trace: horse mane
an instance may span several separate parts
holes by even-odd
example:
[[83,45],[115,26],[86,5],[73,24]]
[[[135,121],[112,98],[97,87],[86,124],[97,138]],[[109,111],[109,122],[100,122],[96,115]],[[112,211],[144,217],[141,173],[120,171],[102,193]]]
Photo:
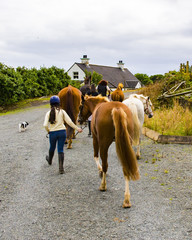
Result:
[[147,100],[145,99],[149,97],[146,97],[142,94],[131,94],[130,97],[133,97],[139,99],[144,99]]
[[142,102],[142,98],[143,99],[147,101],[147,99],[152,107],[152,103],[149,96],[145,96],[142,94],[131,94],[130,97],[133,97],[141,100]]
[[95,99],[96,102],[97,100],[98,104],[100,102],[104,102],[102,101],[107,102],[109,102],[109,99],[105,96],[103,96],[100,94],[96,96],[93,96],[85,95],[84,99],[86,100],[91,99]]

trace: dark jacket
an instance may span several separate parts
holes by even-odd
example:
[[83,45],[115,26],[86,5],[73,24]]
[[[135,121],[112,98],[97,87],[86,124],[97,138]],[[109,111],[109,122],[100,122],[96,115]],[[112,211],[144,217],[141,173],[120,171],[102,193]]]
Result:
[[101,96],[106,96],[107,91],[107,87],[103,85],[98,85],[98,88],[97,89],[99,94],[103,95]]
[[87,90],[87,95],[92,96],[96,96],[100,94],[96,91],[92,92],[90,89],[88,92]]

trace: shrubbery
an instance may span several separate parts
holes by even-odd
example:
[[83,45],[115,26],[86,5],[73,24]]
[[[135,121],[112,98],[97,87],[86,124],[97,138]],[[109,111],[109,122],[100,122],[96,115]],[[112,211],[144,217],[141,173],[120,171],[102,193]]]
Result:
[[64,69],[60,69],[54,66],[49,68],[41,67],[39,70],[35,68],[29,69],[23,67],[19,67],[15,69],[7,66],[1,63],[0,64],[0,106],[6,106],[11,105],[21,100],[49,95],[56,94],[63,88],[70,84],[78,88],[81,83],[72,81],[71,80],[67,73],[64,72]]

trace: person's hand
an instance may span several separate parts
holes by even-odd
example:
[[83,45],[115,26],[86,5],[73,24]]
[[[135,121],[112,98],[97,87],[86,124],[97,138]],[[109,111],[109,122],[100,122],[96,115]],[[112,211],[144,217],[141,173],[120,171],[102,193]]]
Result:
[[78,130],[79,134],[80,133],[83,131],[80,127]]

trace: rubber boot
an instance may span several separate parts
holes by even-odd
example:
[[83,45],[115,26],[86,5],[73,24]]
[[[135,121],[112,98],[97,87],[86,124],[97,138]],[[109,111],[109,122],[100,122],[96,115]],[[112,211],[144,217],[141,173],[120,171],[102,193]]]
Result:
[[64,153],[58,153],[59,167],[59,173],[62,174],[64,173],[63,162],[64,164]]
[[88,121],[88,127],[89,131],[88,136],[91,136],[91,121]]
[[52,161],[54,154],[55,153],[49,150],[49,155],[46,156],[46,159],[49,165],[53,164],[52,163]]

